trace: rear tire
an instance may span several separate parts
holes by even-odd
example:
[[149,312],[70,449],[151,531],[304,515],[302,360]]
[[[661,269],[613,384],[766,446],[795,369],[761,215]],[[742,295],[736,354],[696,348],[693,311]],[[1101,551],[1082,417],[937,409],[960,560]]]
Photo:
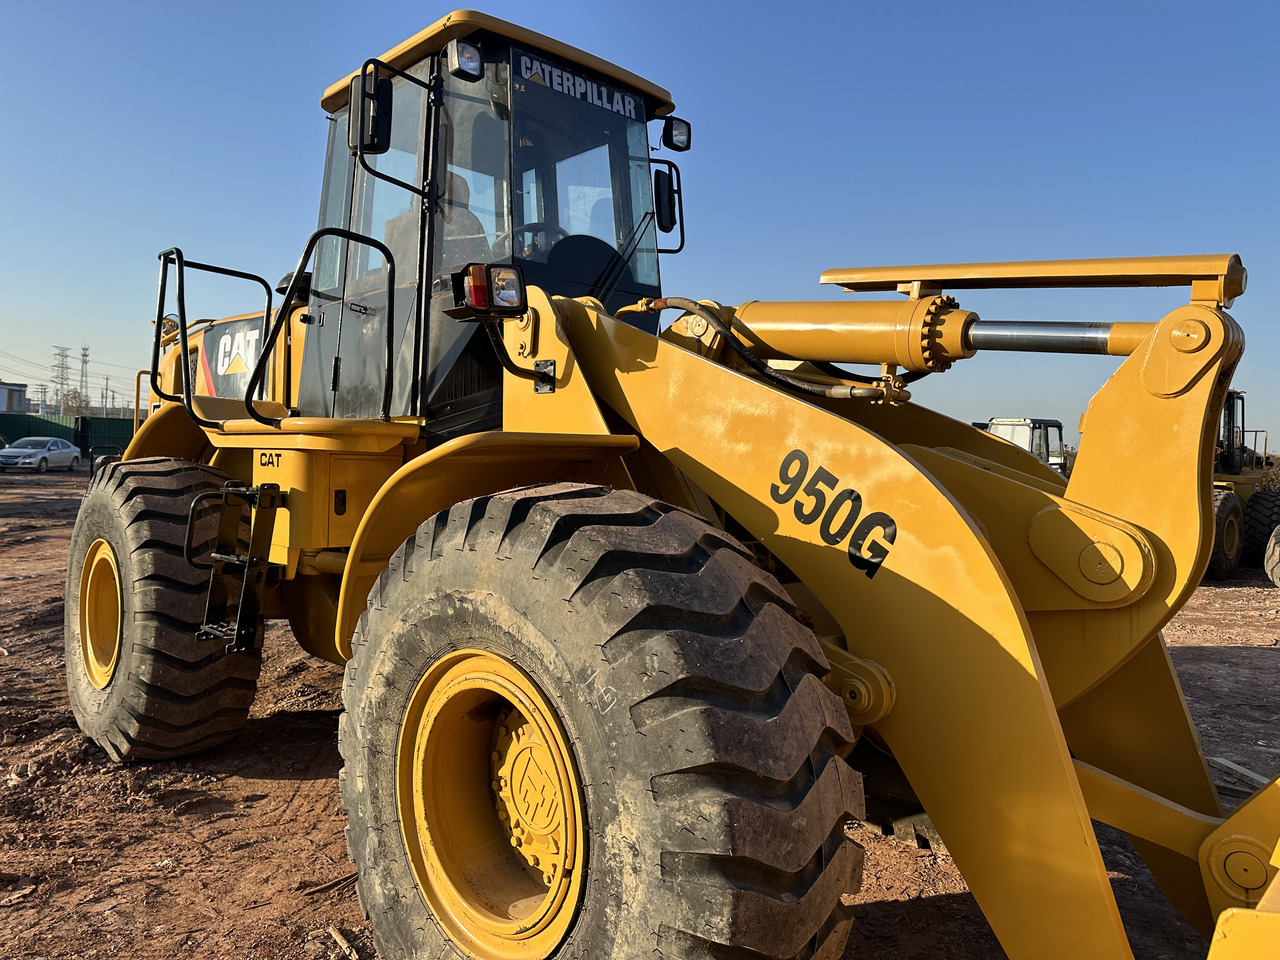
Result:
[[[224,654],[222,641],[195,639],[205,611],[210,571],[189,565],[182,554],[190,502],[199,493],[220,488],[226,475],[205,465],[164,458],[116,462],[97,471],[83,499],[71,540],[66,594],[64,640],[68,686],[72,708],[81,730],[118,761],[177,757],[229,741],[245,724],[255,693],[261,662],[261,652]],[[216,510],[200,516],[194,540],[198,554],[210,546],[216,533]]]
[[68,468],[68,472],[76,472],[79,468],[80,462],[78,458],[73,458],[70,462]]
[[1246,567],[1257,568],[1262,566],[1267,546],[1275,529],[1280,525],[1280,491],[1265,490],[1254,493],[1244,506],[1244,540],[1241,564]]
[[[502,838],[516,820],[499,789],[500,751],[507,750],[511,698],[471,693],[459,707],[433,691],[465,688],[502,673],[526,681],[551,717],[578,787],[560,794],[574,804],[583,835],[576,894],[571,888],[548,928],[553,933],[521,956],[544,958],[838,958],[852,923],[840,897],[859,888],[863,850],[845,836],[844,824],[862,816],[861,778],[842,759],[854,736],[841,700],[819,680],[830,667],[811,631],[797,622],[785,592],[736,541],[692,515],[631,491],[561,484],[514,491],[461,503],[427,521],[401,546],[372,590],[353,640],[339,731],[349,850],[360,869],[359,892],[381,958],[492,958],[511,946],[480,942],[486,934],[463,916],[469,910],[504,918],[524,917],[529,900],[508,903],[498,884],[474,890],[475,876],[493,877],[488,862],[450,872],[451,826],[489,830],[506,871],[517,854]],[[476,745],[474,763],[424,768],[411,744],[430,746],[432,735],[447,746],[469,736]],[[496,665],[490,674],[460,675],[470,662]],[[412,785],[418,776],[435,789]]]
[[1263,561],[1263,570],[1274,585],[1280,586],[1280,527],[1276,528],[1268,542]]
[[1214,540],[1209,562],[1204,579],[1222,581],[1231,578],[1238,569],[1243,545],[1243,503],[1237,494],[1230,490],[1215,489],[1213,493],[1214,515]]

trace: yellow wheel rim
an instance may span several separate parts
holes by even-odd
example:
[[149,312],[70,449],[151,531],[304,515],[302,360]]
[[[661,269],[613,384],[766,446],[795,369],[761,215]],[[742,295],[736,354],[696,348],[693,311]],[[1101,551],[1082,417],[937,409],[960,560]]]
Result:
[[103,539],[97,539],[89,547],[82,567],[78,603],[81,656],[90,682],[96,689],[105,689],[111,681],[119,659],[123,622],[121,585],[115,555],[109,543]]
[[500,656],[468,649],[441,659],[420,681],[409,702],[399,740],[397,760],[397,805],[412,871],[419,888],[440,923],[456,944],[477,960],[529,960],[549,957],[566,935],[580,901],[585,861],[583,796],[566,737],[547,699],[524,672]]

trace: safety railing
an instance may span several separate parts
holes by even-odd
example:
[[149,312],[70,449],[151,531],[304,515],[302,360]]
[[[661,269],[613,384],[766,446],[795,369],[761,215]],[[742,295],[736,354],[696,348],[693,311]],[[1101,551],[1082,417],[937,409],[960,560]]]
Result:
[[[263,313],[263,334],[265,338],[272,311],[272,288],[264,278],[253,274],[208,264],[187,260],[179,248],[175,247],[159,253],[160,270],[150,376],[151,389],[159,398],[172,402],[181,402],[192,421],[205,428],[218,429],[220,424],[202,417],[194,408],[194,389],[189,361],[188,327],[185,298],[185,275],[188,268],[213,274],[251,281],[262,286],[265,292],[265,303]],[[175,289],[177,333],[180,351],[181,395],[171,393],[163,389],[160,382],[160,363],[169,270],[171,264],[175,269]],[[250,394],[256,386],[250,383]]]
[[253,394],[261,382],[281,331],[288,318],[289,309],[298,295],[304,272],[320,240],[327,236],[335,236],[353,243],[370,246],[383,256],[387,265],[386,333],[386,366],[381,420],[390,420],[394,363],[394,316],[395,267],[393,254],[386,245],[370,237],[341,228],[327,227],[315,231],[309,238],[283,295],[283,308],[264,337],[264,344],[250,377],[246,395],[246,408],[253,419],[265,425],[279,429],[283,419],[264,416],[254,407]]

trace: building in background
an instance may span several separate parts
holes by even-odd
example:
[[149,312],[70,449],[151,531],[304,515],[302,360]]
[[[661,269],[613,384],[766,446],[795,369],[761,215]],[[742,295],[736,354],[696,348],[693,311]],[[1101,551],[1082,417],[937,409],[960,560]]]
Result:
[[27,384],[11,383],[0,381],[0,412],[26,413],[28,409],[27,392]]

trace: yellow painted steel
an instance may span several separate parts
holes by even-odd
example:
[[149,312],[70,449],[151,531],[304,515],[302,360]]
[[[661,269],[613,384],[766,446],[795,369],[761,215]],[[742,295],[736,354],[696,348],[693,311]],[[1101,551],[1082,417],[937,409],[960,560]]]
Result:
[[446,442],[406,464],[386,481],[364,514],[351,545],[343,577],[334,643],[337,662],[350,659],[350,639],[373,582],[387,565],[391,555],[425,518],[461,500],[527,484],[561,480],[598,483],[609,475],[610,461],[637,449],[638,441],[632,436],[515,433],[493,432],[467,436]]
[[[1221,914],[1212,937],[1208,960],[1257,960],[1276,956],[1280,937],[1280,884],[1273,883],[1262,896],[1254,909],[1228,908]],[[1280,868],[1280,845],[1277,845],[1270,858],[1271,867]]]
[[1227,307],[1246,290],[1247,272],[1236,254],[1229,255],[1087,259],[947,264],[825,270],[820,282],[839,285],[851,291],[892,291],[918,284],[932,289],[1065,288],[1173,286],[1191,286],[1193,301],[1206,301]]
[[509,661],[482,650],[461,650],[441,659],[428,670],[411,695],[401,728],[396,761],[398,806],[402,831],[416,885],[451,939],[476,960],[537,960],[551,955],[569,928],[582,895],[586,857],[584,796],[568,741],[552,706],[530,677]]
[[736,329],[746,344],[759,356],[855,363],[892,363],[912,371],[945,370],[952,362],[973,356],[975,350],[965,342],[966,327],[977,315],[957,308],[949,298],[928,297],[898,301],[798,302],[751,302],[735,307]]
[[[673,109],[669,92],[653,83],[610,62],[564,43],[515,24],[472,10],[456,10],[384,53],[380,59],[394,67],[406,69],[430,54],[441,50],[450,40],[468,35],[479,30],[491,31],[517,42],[555,55],[614,79],[643,93],[648,103],[648,114],[651,118],[665,116]],[[353,72],[328,88],[321,99],[322,109],[331,112],[346,105]]]
[[80,651],[89,682],[99,690],[106,689],[113,678],[119,659],[124,618],[120,575],[114,551],[106,540],[99,538],[90,545],[83,562],[78,597]]
[[[812,404],[604,316],[594,305],[556,299],[557,316],[596,395],[783,561],[842,628],[844,649],[829,648],[836,669],[831,681],[894,751],[1010,957],[1130,957],[1089,819],[1097,818],[1127,829],[1178,907],[1207,934],[1218,910],[1202,876],[1226,870],[1222,853],[1197,857],[1199,846],[1224,821],[1159,629],[1194,586],[1207,560],[1207,467],[1217,406],[1244,342],[1229,316],[1202,303],[1175,311],[1158,324],[1133,325],[1130,357],[1096,397],[1091,412],[1124,410],[1139,424],[1168,424],[1138,443],[1139,427],[1111,414],[1086,439],[1084,473],[1069,484],[963,425],[913,407],[830,401]],[[1144,469],[1161,480],[1161,505],[1144,504],[1141,484],[1121,493],[1102,481],[1100,466],[1108,450],[1113,478],[1117,449],[1129,475]],[[877,523],[855,544],[834,505],[844,493]],[[1255,848],[1270,841],[1266,823],[1280,823],[1267,807],[1248,828]],[[793,485],[797,451],[802,452],[806,484]],[[715,415],[688,417],[691,402]],[[867,576],[869,557],[884,558]],[[689,343],[688,327],[671,338]]]
[[[845,630],[849,652],[886,668],[897,690],[894,707],[879,725],[1005,947],[1012,956],[1125,957],[1128,950],[1107,877],[1024,613],[987,539],[955,500],[901,450],[860,426],[585,308],[565,303],[561,312],[579,360],[599,395],[756,536],[814,592]],[[835,479],[837,489],[857,489],[866,513],[890,516],[857,547],[862,561],[875,549],[888,552],[873,578],[850,562],[849,543],[825,543],[820,526],[796,518],[809,508],[808,497],[779,505],[774,495],[783,461],[798,448]],[[694,387],[708,416],[686,417]]]

